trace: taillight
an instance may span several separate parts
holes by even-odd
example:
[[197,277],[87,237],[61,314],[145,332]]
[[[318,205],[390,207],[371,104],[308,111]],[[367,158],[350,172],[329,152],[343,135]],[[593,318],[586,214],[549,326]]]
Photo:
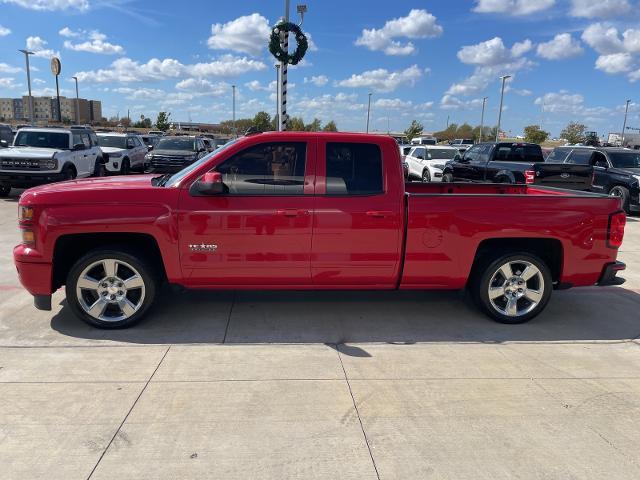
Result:
[[525,184],[530,185],[528,184],[533,184],[535,179],[535,171],[533,170],[527,170],[524,172],[525,178]]
[[626,214],[623,212],[618,212],[611,215],[609,219],[609,224],[607,240],[607,246],[613,248],[619,248],[623,241],[624,234],[624,230],[626,223]]

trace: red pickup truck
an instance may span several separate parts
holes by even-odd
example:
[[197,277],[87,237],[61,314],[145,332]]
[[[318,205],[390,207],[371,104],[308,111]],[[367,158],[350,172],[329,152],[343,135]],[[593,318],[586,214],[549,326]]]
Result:
[[615,273],[625,267],[615,259],[623,238],[626,218],[619,199],[590,193],[520,185],[492,184],[405,184],[398,147],[391,137],[361,134],[272,132],[252,135],[232,141],[176,174],[98,178],[50,184],[25,191],[19,201],[19,223],[24,240],[13,252],[22,285],[34,296],[36,308],[51,309],[51,294],[65,284],[68,305],[81,319],[99,328],[129,327],[145,315],[164,283],[198,289],[381,289],[469,289],[481,309],[500,323],[526,322],[544,309],[554,288],[620,283]]

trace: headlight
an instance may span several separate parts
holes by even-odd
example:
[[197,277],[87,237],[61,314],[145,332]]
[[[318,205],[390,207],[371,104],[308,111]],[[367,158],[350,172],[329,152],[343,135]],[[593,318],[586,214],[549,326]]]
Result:
[[19,221],[23,222],[24,221],[29,221],[33,220],[33,207],[20,205],[18,214],[19,212],[18,218],[19,216]]

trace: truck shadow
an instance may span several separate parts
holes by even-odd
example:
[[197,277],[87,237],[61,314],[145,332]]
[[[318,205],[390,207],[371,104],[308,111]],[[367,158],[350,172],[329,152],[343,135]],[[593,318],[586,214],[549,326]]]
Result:
[[555,292],[545,312],[530,322],[522,325],[504,325],[496,323],[477,311],[463,293],[459,292],[224,292],[191,292],[162,295],[157,305],[139,325],[126,330],[99,330],[86,325],[74,316],[66,305],[51,319],[51,327],[62,335],[85,339],[141,344],[170,344],[321,343],[332,344],[366,342],[401,343],[444,342],[495,343],[509,342],[618,341],[640,337],[640,295],[632,290],[613,287],[593,287],[559,292]]

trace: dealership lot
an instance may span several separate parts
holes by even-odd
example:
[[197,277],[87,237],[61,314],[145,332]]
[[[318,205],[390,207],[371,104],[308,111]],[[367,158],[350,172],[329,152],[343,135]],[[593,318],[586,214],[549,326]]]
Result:
[[624,287],[588,288],[555,293],[547,310],[529,324],[511,326],[496,324],[479,313],[457,292],[194,292],[166,295],[144,323],[125,331],[94,330],[72,316],[58,291],[52,313],[34,310],[31,297],[19,286],[10,252],[18,240],[15,197],[0,201],[0,396],[0,462],[3,479],[210,478],[380,478],[384,479],[637,478],[640,474],[640,430],[640,316],[640,219],[630,217],[620,259],[627,263]]

